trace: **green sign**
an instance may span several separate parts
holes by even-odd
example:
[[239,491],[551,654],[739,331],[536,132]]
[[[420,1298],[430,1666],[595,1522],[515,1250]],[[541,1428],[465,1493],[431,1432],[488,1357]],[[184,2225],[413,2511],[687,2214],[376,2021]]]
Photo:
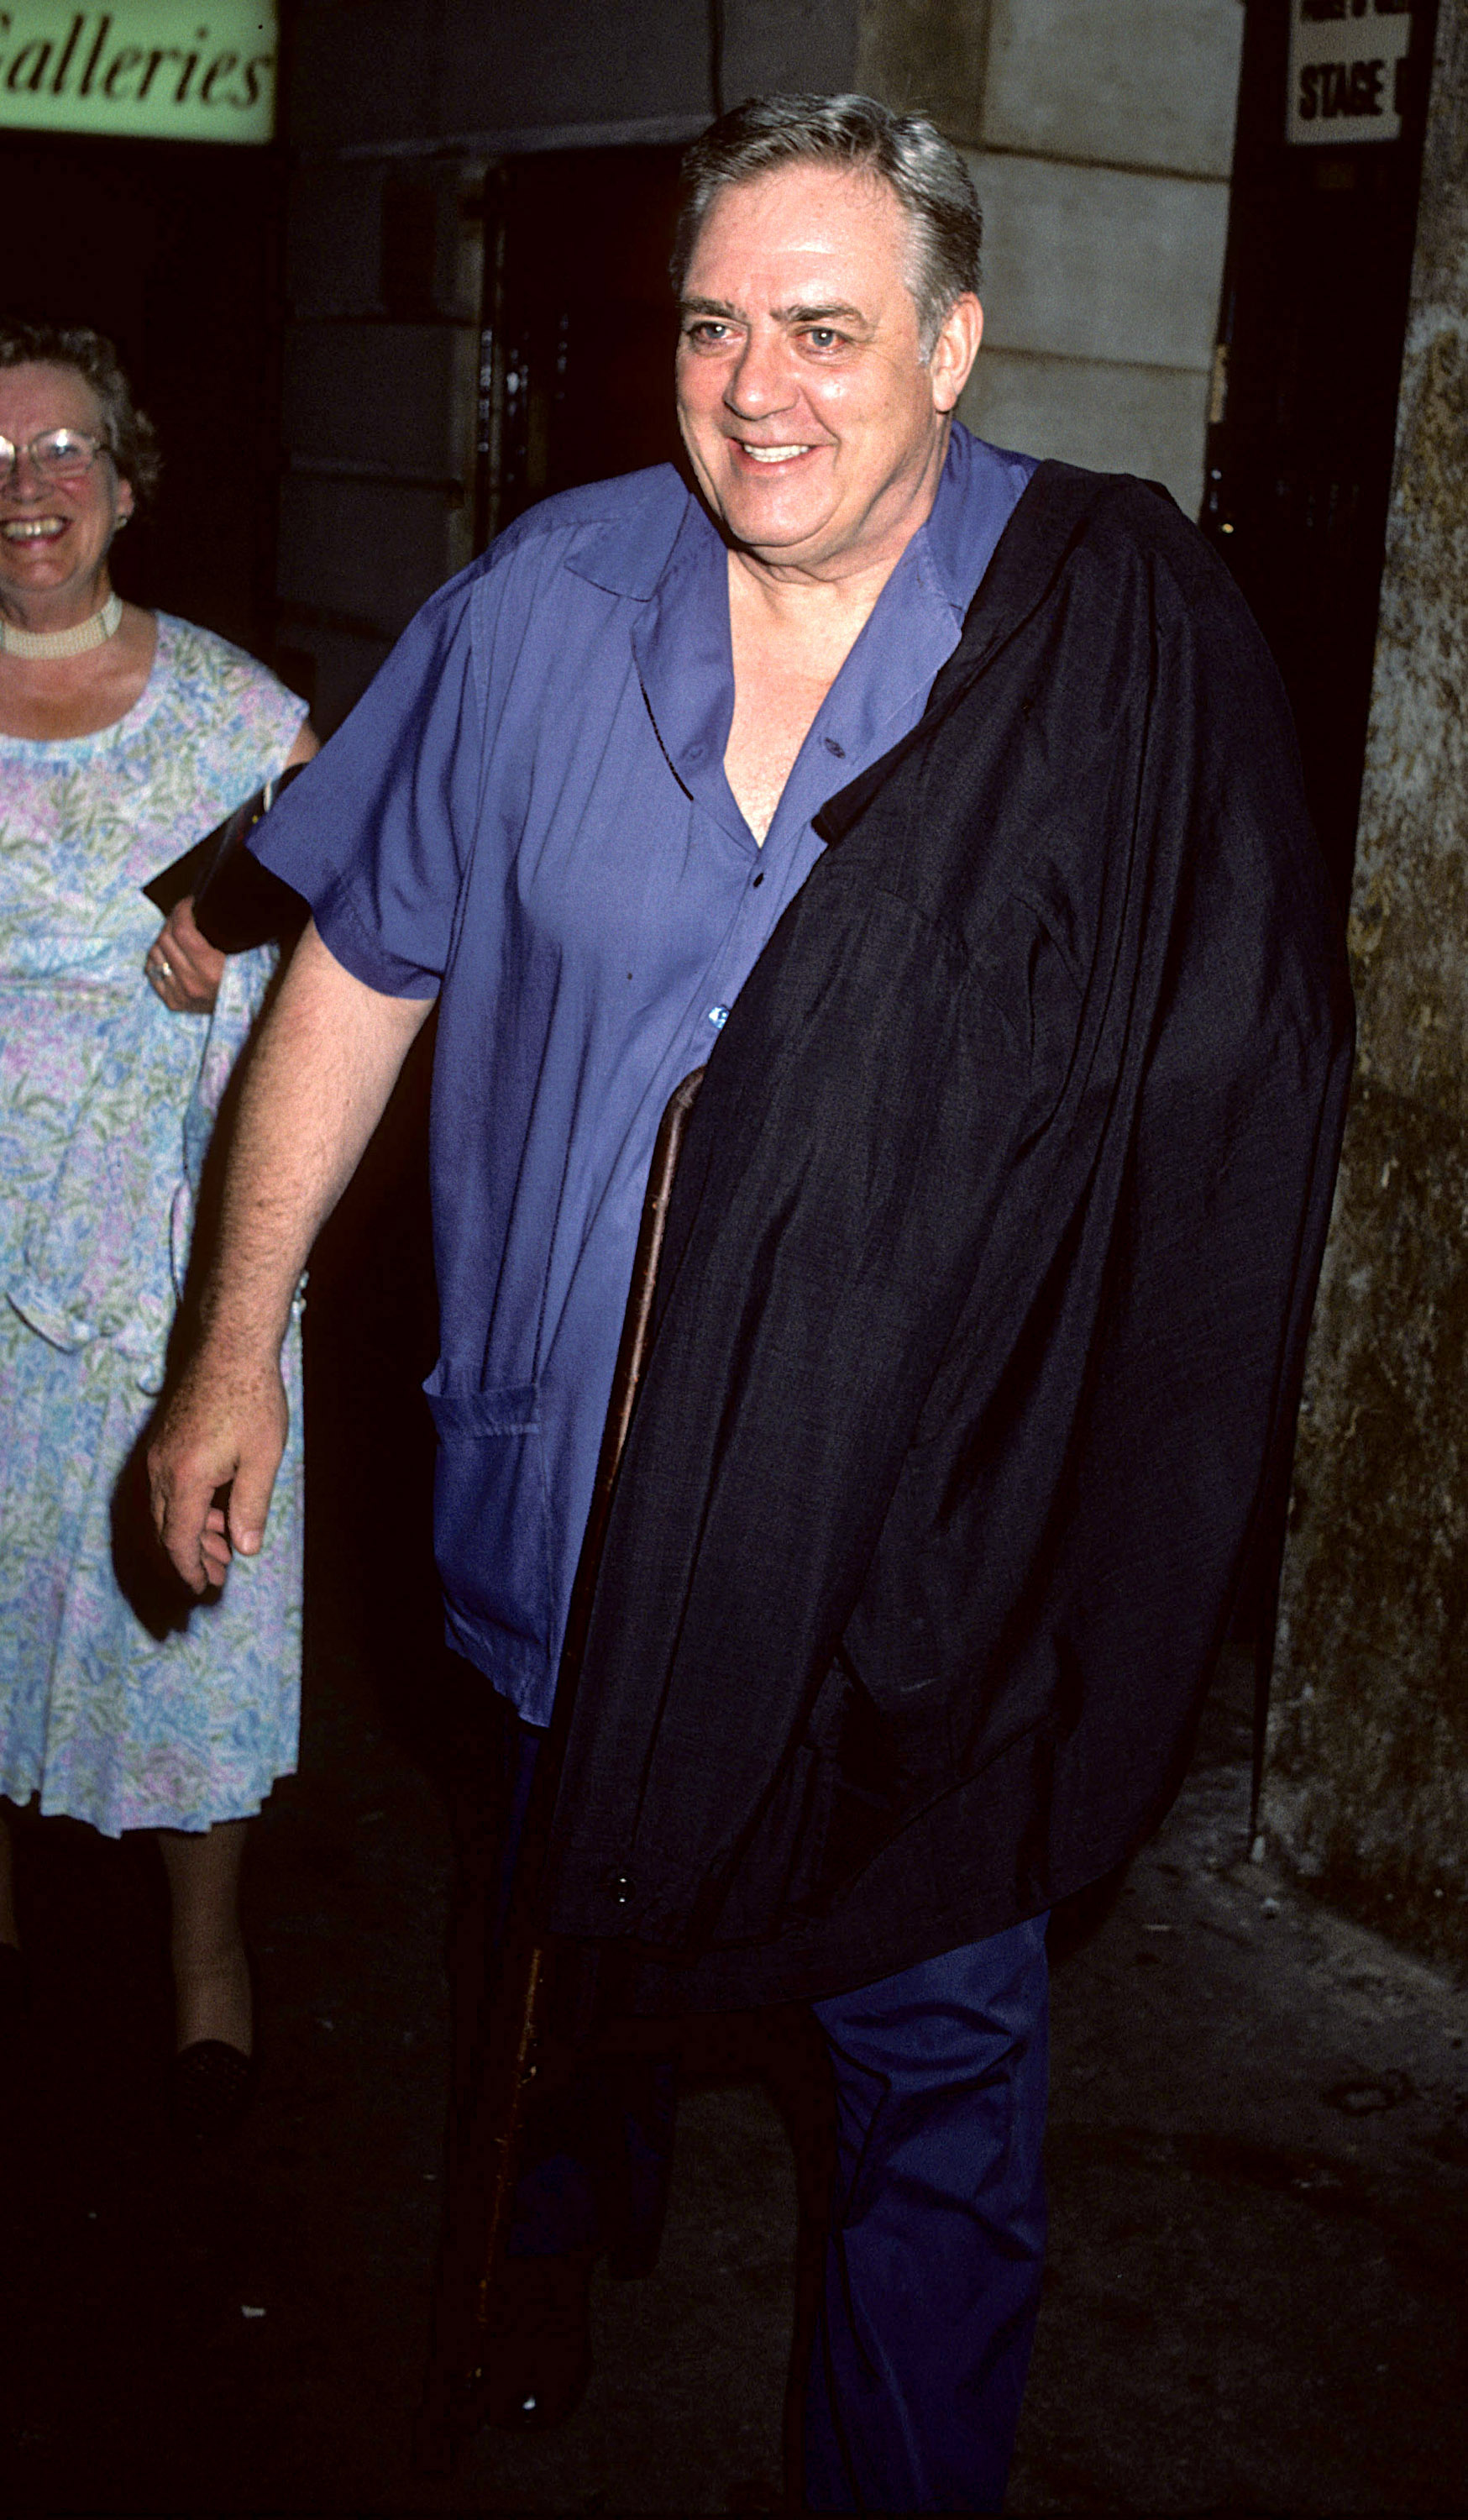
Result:
[[0,127],[67,131],[117,137],[261,144],[273,135],[277,43],[274,0],[119,0],[110,9],[77,9],[46,0],[12,0],[0,9]]

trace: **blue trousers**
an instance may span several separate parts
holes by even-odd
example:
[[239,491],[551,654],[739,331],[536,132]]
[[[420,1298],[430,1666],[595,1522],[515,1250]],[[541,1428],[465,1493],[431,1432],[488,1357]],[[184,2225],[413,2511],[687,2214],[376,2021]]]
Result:
[[806,2506],[817,2511],[999,2511],[1002,2501],[1038,2311],[1045,2228],[1042,2150],[1048,2070],[1045,1916],[814,2006],[830,2051],[837,2091],[837,2170],[823,2289],[807,2386],[804,2442]]

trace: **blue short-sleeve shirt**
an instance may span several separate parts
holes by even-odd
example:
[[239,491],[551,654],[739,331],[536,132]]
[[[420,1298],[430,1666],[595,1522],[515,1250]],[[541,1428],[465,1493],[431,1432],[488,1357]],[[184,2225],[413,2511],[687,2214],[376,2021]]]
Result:
[[273,811],[256,841],[261,858],[307,897],[328,949],[364,983],[392,996],[439,996],[431,1124],[431,1172],[442,1353],[426,1387],[439,1434],[434,1529],[449,1641],[535,1724],[548,1722],[569,1597],[591,1495],[653,1142],[667,1096],[711,1052],[729,1006],[822,848],[810,826],[821,805],[913,725],[1034,465],[955,428],[933,511],[899,562],[806,738],[762,848],[746,827],[722,769],[734,704],[726,549],[703,510],[667,467],[558,496],[529,514],[422,609],[349,719]]

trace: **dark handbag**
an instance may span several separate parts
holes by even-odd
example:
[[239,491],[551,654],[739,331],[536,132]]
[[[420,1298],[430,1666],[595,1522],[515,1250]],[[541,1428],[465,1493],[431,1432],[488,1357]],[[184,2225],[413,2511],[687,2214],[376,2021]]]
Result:
[[219,951],[232,955],[271,941],[292,942],[308,916],[308,905],[299,893],[260,864],[244,845],[246,838],[304,764],[296,763],[256,791],[194,846],[141,887],[146,897],[166,916],[184,899],[193,895],[193,918],[207,941]]

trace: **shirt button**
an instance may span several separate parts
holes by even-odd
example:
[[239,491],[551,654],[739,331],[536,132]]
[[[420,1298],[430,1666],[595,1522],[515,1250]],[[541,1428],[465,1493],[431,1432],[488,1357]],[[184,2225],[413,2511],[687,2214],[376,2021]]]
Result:
[[633,1897],[634,1886],[630,1876],[624,1871],[613,1868],[604,1876],[602,1887],[618,1906],[628,1905]]
[[707,1011],[707,1021],[717,1030],[722,1030],[728,1019],[730,1010],[727,1006],[715,1005]]
[[831,754],[839,758],[845,759],[845,748],[840,742],[830,736],[826,736],[823,740],[825,747]]

